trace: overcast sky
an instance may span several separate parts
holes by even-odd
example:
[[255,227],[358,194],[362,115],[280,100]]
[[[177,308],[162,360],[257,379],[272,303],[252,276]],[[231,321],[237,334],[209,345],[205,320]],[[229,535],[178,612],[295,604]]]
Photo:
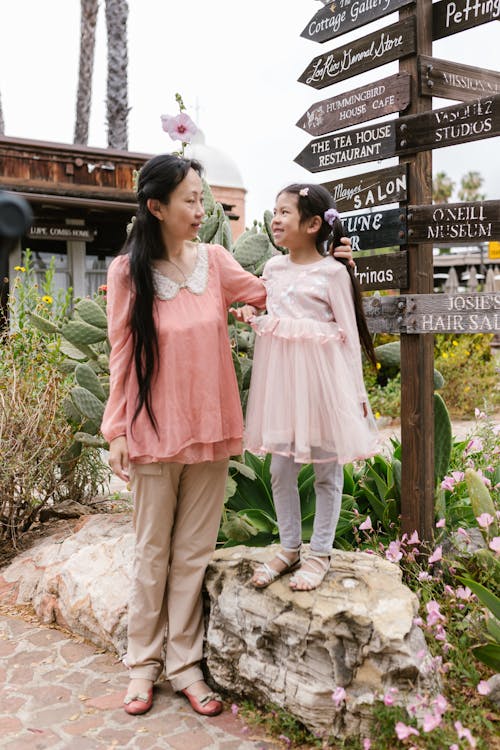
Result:
[[[395,160],[369,163],[313,175],[292,161],[312,138],[294,124],[313,103],[397,72],[397,63],[389,64],[319,91],[296,81],[313,57],[398,20],[397,13],[322,45],[299,37],[302,30],[321,5],[317,0],[193,0],[184,3],[171,0],[129,0],[129,149],[150,154],[174,150],[177,146],[161,128],[160,114],[176,114],[175,92],[181,92],[190,114],[204,132],[207,144],[227,152],[237,163],[247,189],[247,223],[261,217],[265,208],[272,208],[276,191],[290,181],[322,182],[391,165]],[[79,50],[80,0],[0,0],[0,93],[2,98],[6,135],[70,143],[73,137]],[[458,182],[466,170],[479,170],[485,178],[484,191],[488,199],[500,198],[499,138],[433,151],[433,171],[444,170]],[[490,69],[500,69],[499,23],[492,22],[434,43],[433,56]],[[105,114],[106,66],[104,0],[100,2],[89,146],[106,147]],[[448,106],[453,102],[434,98],[434,108]]]

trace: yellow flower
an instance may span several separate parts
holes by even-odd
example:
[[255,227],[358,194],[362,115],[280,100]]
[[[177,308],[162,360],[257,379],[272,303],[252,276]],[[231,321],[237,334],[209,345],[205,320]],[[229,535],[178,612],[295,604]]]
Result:
[[455,340],[452,341],[453,346],[458,346],[458,342]]
[[24,266],[20,266],[16,265],[14,268],[15,271],[25,272],[25,270],[26,270]]
[[469,392],[471,388],[469,387],[471,386],[467,386],[464,388],[464,392],[466,393]]
[[442,356],[443,358],[447,358],[448,357],[448,353],[444,352],[443,351]]
[[375,413],[375,417],[376,419],[380,419],[381,415],[378,411],[376,412]]
[[378,361],[376,364],[376,368],[377,370],[381,369],[381,365]]
[[47,304],[52,304],[53,300],[53,298],[52,297],[48,295],[44,295],[42,298],[42,301]]
[[465,353],[467,356],[470,356],[470,351],[466,350]]

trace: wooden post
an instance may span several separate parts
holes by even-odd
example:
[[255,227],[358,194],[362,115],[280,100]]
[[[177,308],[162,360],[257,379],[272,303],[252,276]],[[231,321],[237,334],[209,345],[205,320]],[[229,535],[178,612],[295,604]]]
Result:
[[[402,448],[402,530],[408,532],[417,530],[421,539],[432,540],[434,524],[434,453],[433,364],[434,338],[432,334],[401,334],[401,426]],[[414,14],[416,18],[417,53],[400,61],[399,70],[410,73],[412,90],[410,107],[405,114],[417,114],[432,109],[432,98],[419,97],[417,54],[432,55],[432,4],[428,2],[417,2],[413,7],[400,9],[400,19]],[[431,244],[408,244],[408,292],[413,294],[433,293],[433,260]],[[408,194],[408,202],[413,205],[428,204],[432,202],[432,151],[417,152],[410,160]]]

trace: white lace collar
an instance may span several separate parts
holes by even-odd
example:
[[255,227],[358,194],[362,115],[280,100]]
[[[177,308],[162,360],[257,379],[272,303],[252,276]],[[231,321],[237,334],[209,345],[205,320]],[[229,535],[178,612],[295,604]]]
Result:
[[206,288],[208,277],[208,252],[205,244],[199,244],[198,249],[197,256],[194,268],[191,274],[183,282],[179,283],[171,279],[153,266],[152,268],[154,288],[156,296],[162,300],[171,300],[184,288],[195,294],[199,295],[203,294]]

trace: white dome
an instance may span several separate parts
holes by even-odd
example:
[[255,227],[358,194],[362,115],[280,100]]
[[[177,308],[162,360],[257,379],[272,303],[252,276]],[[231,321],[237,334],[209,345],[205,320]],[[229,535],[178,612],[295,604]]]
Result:
[[191,143],[185,147],[185,157],[199,160],[204,168],[204,175],[210,185],[222,187],[240,188],[244,189],[243,179],[240,172],[233,159],[223,152],[215,148],[206,145],[204,135],[202,131],[198,130]]

